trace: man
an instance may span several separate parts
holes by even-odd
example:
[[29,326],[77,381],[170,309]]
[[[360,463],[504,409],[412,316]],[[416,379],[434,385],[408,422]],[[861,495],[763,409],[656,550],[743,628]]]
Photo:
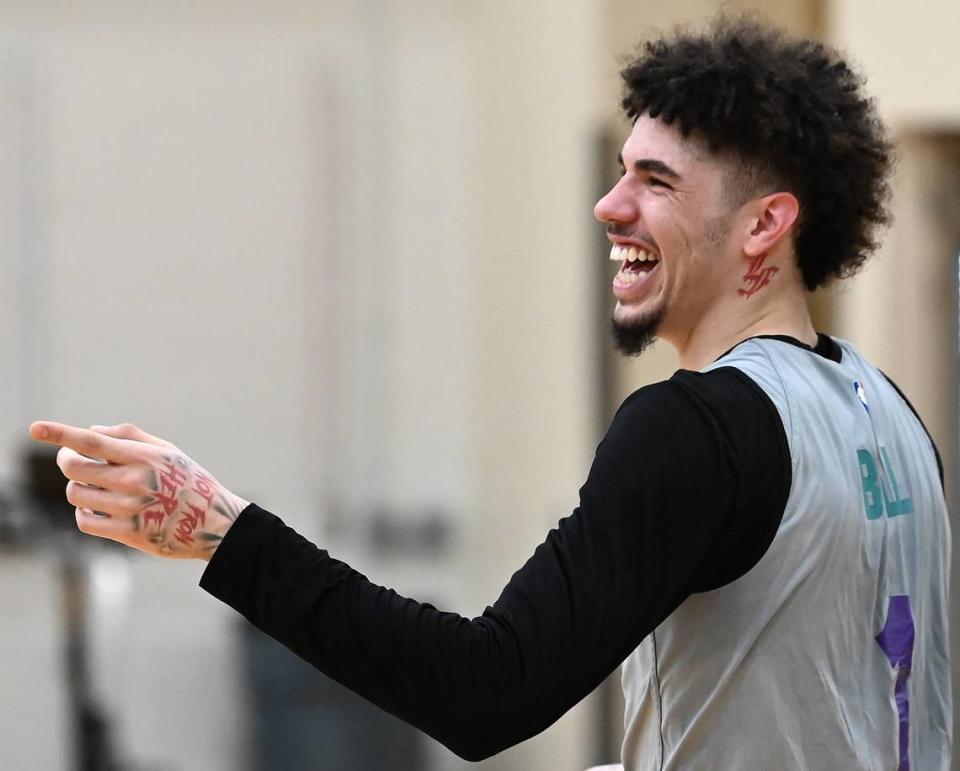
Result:
[[623,177],[595,207],[622,267],[613,282],[615,338],[624,353],[640,353],[656,335],[677,347],[681,368],[670,380],[639,389],[623,403],[601,443],[573,514],[561,521],[480,618],[469,619],[400,597],[308,543],[271,514],[228,491],[175,446],[127,424],[87,430],[44,421],[31,425],[32,437],[63,446],[58,456],[80,529],[162,556],[210,560],[200,584],[331,677],[471,759],[485,758],[544,730],[623,662],[626,706],[625,769],[940,769],[949,766],[952,710],[947,630],[948,522],[936,449],[904,396],[849,343],[815,333],[806,307],[806,292],[857,270],[875,246],[875,228],[884,222],[891,147],[855,76],[835,53],[814,42],[790,40],[753,22],[720,20],[705,34],[683,33],[651,42],[624,70],[626,114],[634,123],[621,155]]

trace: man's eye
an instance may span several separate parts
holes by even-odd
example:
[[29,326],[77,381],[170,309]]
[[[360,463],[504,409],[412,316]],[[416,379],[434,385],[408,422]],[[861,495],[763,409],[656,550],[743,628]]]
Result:
[[664,181],[658,178],[654,177],[650,177],[648,181],[651,186],[659,186],[667,188],[671,186]]

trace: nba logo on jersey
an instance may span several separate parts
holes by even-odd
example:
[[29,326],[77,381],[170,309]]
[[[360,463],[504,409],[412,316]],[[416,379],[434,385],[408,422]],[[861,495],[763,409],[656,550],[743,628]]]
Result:
[[864,389],[862,385],[859,381],[854,381],[853,386],[858,398],[866,411],[869,415],[869,407],[867,402],[865,393]]

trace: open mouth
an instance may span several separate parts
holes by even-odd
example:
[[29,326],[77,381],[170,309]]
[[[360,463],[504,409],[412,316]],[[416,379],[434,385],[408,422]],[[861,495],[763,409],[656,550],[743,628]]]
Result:
[[619,283],[628,285],[637,281],[645,274],[650,272],[659,264],[660,258],[649,251],[635,245],[625,245],[613,244],[610,253],[610,260],[622,262],[621,268],[616,278]]

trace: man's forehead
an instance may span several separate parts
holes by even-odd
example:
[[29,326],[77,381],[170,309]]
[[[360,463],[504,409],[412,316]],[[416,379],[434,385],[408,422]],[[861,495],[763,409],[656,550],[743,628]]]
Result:
[[656,160],[666,164],[682,175],[686,172],[690,172],[707,160],[704,156],[703,149],[695,139],[684,138],[677,129],[659,120],[642,115],[636,121],[622,148],[621,156],[624,163],[628,166],[639,160]]

